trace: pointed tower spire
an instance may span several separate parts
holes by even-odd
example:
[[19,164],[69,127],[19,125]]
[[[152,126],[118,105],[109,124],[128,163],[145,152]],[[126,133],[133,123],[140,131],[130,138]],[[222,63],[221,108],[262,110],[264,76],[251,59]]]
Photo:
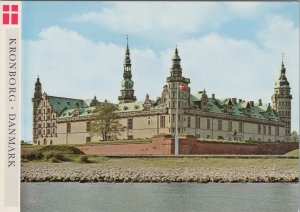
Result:
[[134,96],[134,92],[133,88],[134,82],[130,79],[132,79],[131,67],[131,63],[129,47],[128,40],[128,34],[126,37],[127,42],[125,54],[124,64],[123,79],[121,83],[122,88],[121,91],[121,96],[118,97],[119,103],[135,102],[136,101],[136,97]]
[[283,52],[282,57],[282,62],[281,67],[279,80],[283,80],[287,81],[286,74],[285,76],[286,72],[286,71],[283,60],[284,54]]
[[181,63],[180,65],[181,58],[180,58],[178,53],[177,44],[175,50],[172,60],[171,75],[172,76],[180,77],[182,76],[182,72]]
[[34,97],[35,99],[39,99],[42,98],[42,85],[40,81],[39,77],[38,75],[37,80],[35,83],[35,88]]
[[291,99],[292,101],[291,89],[289,85],[289,81],[287,79],[286,74],[286,70],[283,59],[284,55],[283,53],[282,56],[282,60],[279,79],[275,82],[274,93],[271,98],[272,100],[272,107],[277,113],[282,122],[285,123],[286,132],[285,130],[286,139],[284,140],[288,141],[291,130]]

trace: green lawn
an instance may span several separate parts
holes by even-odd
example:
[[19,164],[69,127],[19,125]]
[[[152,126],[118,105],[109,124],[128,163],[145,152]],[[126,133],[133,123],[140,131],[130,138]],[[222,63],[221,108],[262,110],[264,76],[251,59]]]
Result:
[[294,150],[285,154],[287,156],[299,156],[299,149],[295,149],[297,150]]
[[132,167],[136,166],[151,167],[163,167],[167,168],[182,167],[214,167],[218,168],[227,167],[227,168],[234,167],[276,167],[280,166],[285,167],[298,167],[298,160],[296,159],[251,159],[217,158],[127,158],[117,159],[113,158],[115,159],[110,159],[106,162],[113,166],[115,165],[120,166],[127,166]]

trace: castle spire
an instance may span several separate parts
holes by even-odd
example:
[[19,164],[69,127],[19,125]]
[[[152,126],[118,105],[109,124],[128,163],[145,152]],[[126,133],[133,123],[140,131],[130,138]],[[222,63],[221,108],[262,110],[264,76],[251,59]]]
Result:
[[182,72],[181,63],[180,65],[181,58],[180,58],[178,53],[177,44],[175,50],[172,60],[171,75],[172,76],[180,77],[182,76]]
[[124,64],[123,79],[121,83],[122,88],[121,91],[121,96],[118,97],[119,102],[121,103],[134,102],[136,101],[136,97],[134,96],[134,92],[133,88],[134,82],[130,79],[132,79],[131,66],[130,52],[129,48],[128,39],[128,34],[126,37],[127,42],[125,54]]
[[[127,42],[126,50],[125,54],[124,65],[124,71],[131,71],[131,64],[130,53],[128,41],[128,35],[126,36]],[[126,69],[127,68],[129,69]]]
[[286,71],[283,60],[284,54],[283,52],[282,57],[282,62],[281,67],[279,80],[283,80],[287,81],[286,74],[285,76]]
[[37,80],[35,83],[35,87],[34,98],[36,99],[40,99],[42,96],[42,85],[40,81],[39,77],[38,75]]

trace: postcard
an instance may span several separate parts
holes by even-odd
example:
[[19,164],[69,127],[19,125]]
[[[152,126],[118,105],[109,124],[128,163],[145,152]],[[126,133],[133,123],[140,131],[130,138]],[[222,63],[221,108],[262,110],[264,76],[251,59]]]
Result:
[[40,1],[1,1],[0,28],[0,46],[1,138],[0,211],[208,211],[298,211],[299,202],[299,2],[164,2]]

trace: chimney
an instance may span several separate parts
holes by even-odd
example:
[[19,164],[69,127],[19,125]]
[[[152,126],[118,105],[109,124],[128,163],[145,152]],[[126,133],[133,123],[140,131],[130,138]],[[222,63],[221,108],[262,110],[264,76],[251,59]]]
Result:
[[215,94],[212,94],[212,99],[215,99]]
[[250,101],[250,106],[253,107],[254,107],[254,101]]
[[234,106],[237,102],[237,99],[236,98],[232,98],[232,102]]
[[262,101],[263,100],[259,99],[259,104],[257,105],[262,106]]
[[242,102],[242,99],[239,99],[239,103]]

